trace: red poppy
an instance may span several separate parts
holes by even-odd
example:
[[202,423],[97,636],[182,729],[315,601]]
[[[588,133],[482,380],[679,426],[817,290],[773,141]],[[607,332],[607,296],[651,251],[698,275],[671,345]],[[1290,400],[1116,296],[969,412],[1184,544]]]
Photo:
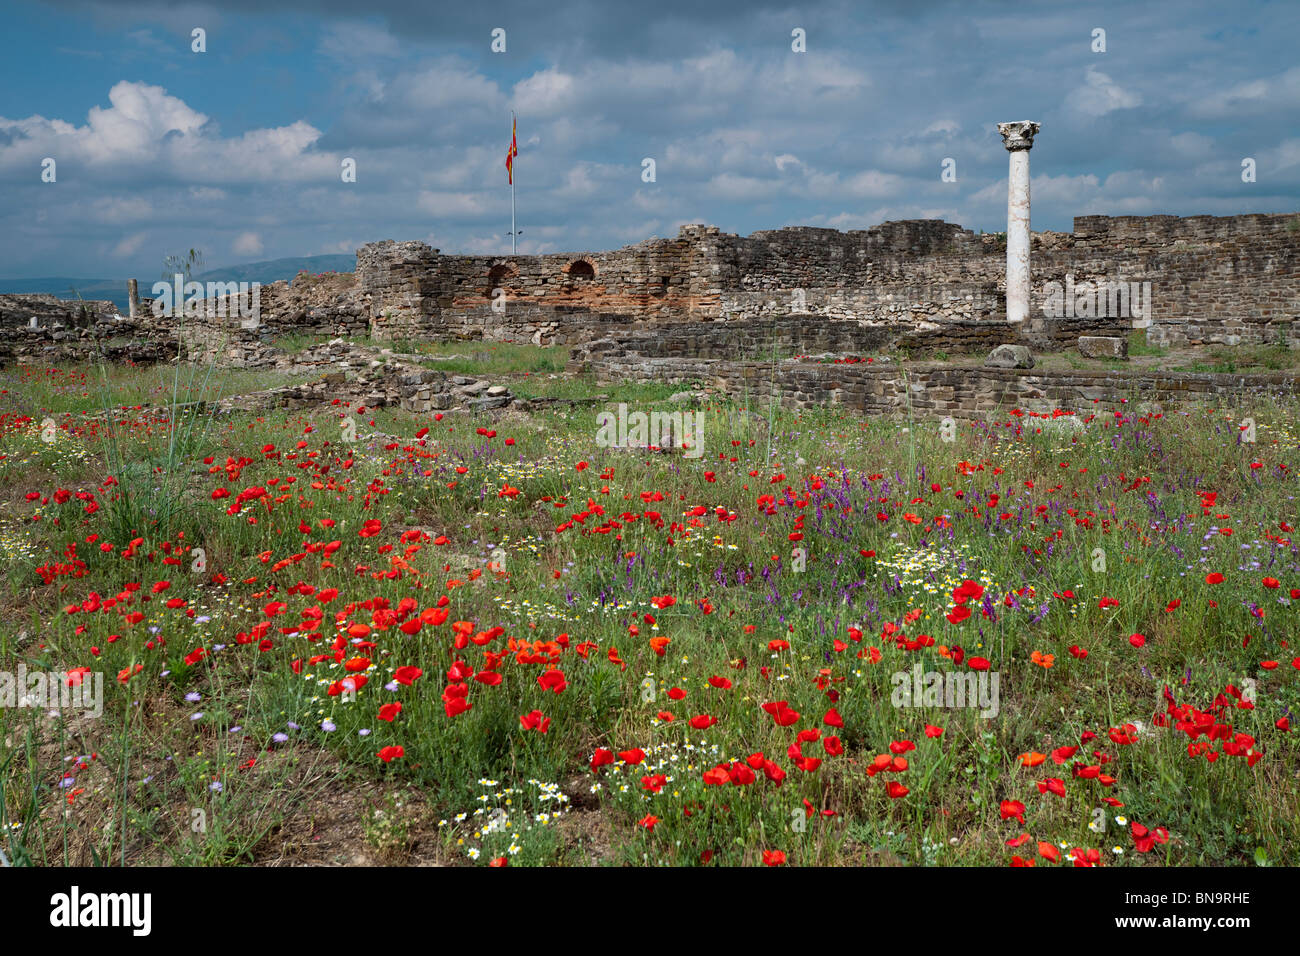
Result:
[[958,624],[969,618],[971,613],[969,609],[963,605],[959,605],[946,615],[946,619],[953,624]]
[[541,711],[535,710],[520,717],[521,726],[526,730],[534,730],[543,734],[547,733],[550,725],[550,718],[544,716]]
[[562,671],[553,668],[543,673],[537,680],[538,684],[545,690],[549,690],[557,694],[563,692],[567,687],[567,681]]
[[800,719],[800,715],[790,708],[786,700],[763,703],[762,709],[769,713],[778,726],[789,726],[795,723]]
[[1051,793],[1063,798],[1065,795],[1065,788],[1064,781],[1058,778],[1048,778],[1037,783],[1037,788],[1041,794]]

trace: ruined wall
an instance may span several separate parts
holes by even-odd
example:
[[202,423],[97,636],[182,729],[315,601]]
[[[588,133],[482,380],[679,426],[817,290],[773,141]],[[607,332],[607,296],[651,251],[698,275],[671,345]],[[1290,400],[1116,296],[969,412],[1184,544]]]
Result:
[[[698,276],[701,251],[694,227],[686,227],[676,240],[652,240],[611,252],[508,257],[492,256],[445,256],[421,243],[376,242],[358,250],[357,293],[369,313],[373,333],[381,338],[434,336],[444,338],[488,338],[506,341],[561,342],[569,340],[573,326],[583,324],[586,315],[621,316],[626,323],[678,321],[697,313],[707,304]],[[493,298],[502,300],[494,310]]]
[[1151,284],[1153,325],[1147,337],[1155,345],[1218,343],[1230,345],[1280,342],[1294,347],[1300,344],[1300,329],[1292,329],[1300,320],[1300,215],[1253,214],[1228,217],[1197,216],[1182,218],[1174,216],[1118,217],[1090,216],[1076,218],[1071,243],[1035,261],[1035,274],[1073,270],[1075,276],[1096,274]]
[[684,384],[700,383],[759,407],[774,399],[788,407],[798,408],[836,403],[868,416],[909,414],[914,418],[977,418],[1018,408],[1041,413],[1059,410],[1095,414],[1098,403],[1117,404],[1123,402],[1134,408],[1147,401],[1174,406],[1192,403],[1230,405],[1251,397],[1300,395],[1300,382],[1291,374],[1210,374],[1145,370],[1027,370],[928,364],[901,366],[891,362],[837,364],[791,361],[780,363],[774,371],[770,363],[691,359],[655,359],[640,355],[593,355],[589,368],[601,380],[632,380]]
[[[1016,343],[1022,329],[1001,319],[949,321],[922,329],[906,323],[887,324],[801,315],[783,315],[741,320],[681,323],[648,329],[615,328],[597,338],[595,326],[585,326],[590,335],[571,350],[579,366],[588,354],[598,354],[607,360],[616,355],[676,359],[716,359],[765,361],[826,353],[863,357],[905,352],[915,354],[945,351],[959,353],[986,352],[1003,343]],[[1126,324],[1109,318],[1065,319],[1051,324],[1046,331],[1057,350],[1074,347],[1080,335],[1109,336],[1126,334]]]
[[[1005,325],[1005,245],[1002,237],[978,234],[938,219],[892,222],[853,232],[799,226],[738,237],[708,226],[684,226],[674,239],[651,239],[615,251],[526,256],[450,256],[419,242],[378,241],[359,248],[355,277],[336,277],[327,288],[280,282],[262,289],[262,320],[273,333],[368,334],[381,339],[482,339],[568,345],[623,331],[712,322],[737,324],[803,314],[807,323],[841,320],[880,326],[891,343],[909,336],[914,347],[973,352],[1011,338],[1044,348],[1068,347],[1079,334],[1121,334],[1132,327],[1148,327],[1148,339],[1161,345],[1282,343],[1300,347],[1300,215],[1257,215],[1228,217],[1079,217],[1072,233],[1039,233],[1032,236],[1031,326],[1012,329]],[[1135,301],[1128,314],[1102,313],[1046,318],[1050,282],[1075,282],[1149,284],[1149,297]],[[833,339],[844,329],[823,333]]]
[[92,325],[84,326],[64,326],[58,321],[32,329],[25,325],[6,329],[0,340],[0,368],[16,363],[52,365],[60,363],[105,362],[121,365],[148,365],[172,360],[178,353],[178,343],[172,325],[165,323],[113,319],[101,314]]
[[91,326],[98,319],[111,317],[117,313],[116,304],[105,300],[61,300],[51,294],[0,294],[0,330],[7,331],[13,329],[29,327],[31,320],[35,317],[37,327],[53,327],[57,325],[66,329]]

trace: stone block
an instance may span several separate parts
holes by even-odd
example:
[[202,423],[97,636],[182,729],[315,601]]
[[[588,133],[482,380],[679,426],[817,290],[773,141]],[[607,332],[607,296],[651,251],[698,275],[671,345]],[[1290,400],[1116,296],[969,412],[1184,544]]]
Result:
[[1120,337],[1092,336],[1085,335],[1078,338],[1078,349],[1084,357],[1096,359],[1128,359],[1128,339]]
[[1000,344],[992,350],[984,363],[985,367],[1015,369],[1024,369],[1033,368],[1035,364],[1028,346],[1009,344]]

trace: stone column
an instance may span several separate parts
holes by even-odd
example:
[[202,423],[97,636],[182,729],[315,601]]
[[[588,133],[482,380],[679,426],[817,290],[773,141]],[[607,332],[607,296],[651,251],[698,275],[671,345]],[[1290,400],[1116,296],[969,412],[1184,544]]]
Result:
[[1030,198],[1029,153],[1040,127],[1036,122],[1021,121],[997,124],[1006,148],[1010,154],[1008,203],[1006,288],[1006,311],[1008,321],[1014,323],[1024,322],[1029,316],[1031,274],[1030,269]]
[[138,281],[134,277],[128,280],[128,292],[129,318],[136,319],[139,312],[139,306]]

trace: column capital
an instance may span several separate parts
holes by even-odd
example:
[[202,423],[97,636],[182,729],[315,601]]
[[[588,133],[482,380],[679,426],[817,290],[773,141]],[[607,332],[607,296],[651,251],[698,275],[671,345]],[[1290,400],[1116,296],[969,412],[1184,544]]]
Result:
[[1028,150],[1032,148],[1034,136],[1039,132],[1040,124],[1036,122],[1025,121],[997,123],[998,132],[1002,135],[1005,148],[1010,151]]

